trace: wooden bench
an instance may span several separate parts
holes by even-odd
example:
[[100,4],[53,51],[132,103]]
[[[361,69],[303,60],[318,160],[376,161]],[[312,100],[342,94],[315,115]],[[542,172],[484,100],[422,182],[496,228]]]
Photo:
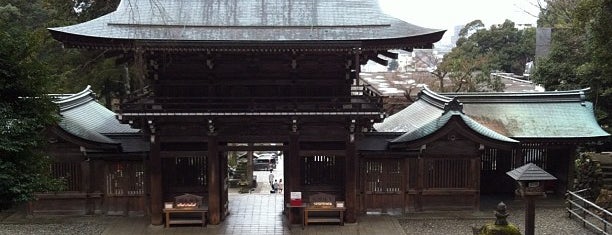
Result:
[[[201,224],[204,228],[207,223],[207,219],[208,207],[204,206],[199,207],[187,208],[167,208],[163,209],[165,216],[165,227],[168,228],[172,224]],[[193,214],[198,215],[197,217],[173,218],[170,214]]]
[[[304,225],[306,226],[310,223],[337,223],[342,226],[344,225],[344,213],[346,209],[343,207],[336,207],[335,200],[335,196],[330,194],[320,193],[309,196],[309,203],[306,204],[304,210]],[[329,203],[326,205],[317,205],[322,203]]]
[[[202,197],[197,195],[189,194],[185,194],[180,196],[175,197],[175,203],[169,202],[173,206],[170,208],[164,208],[163,211],[165,215],[165,227],[168,228],[172,224],[201,224],[204,228],[207,224],[208,207],[202,204]],[[172,214],[177,214],[174,218]]]

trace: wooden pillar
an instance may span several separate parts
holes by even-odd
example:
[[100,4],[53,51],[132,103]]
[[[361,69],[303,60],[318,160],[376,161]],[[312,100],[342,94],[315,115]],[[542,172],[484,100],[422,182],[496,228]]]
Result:
[[285,182],[286,186],[288,186],[289,191],[299,191],[300,189],[299,185],[300,181],[300,167],[299,144],[299,136],[297,133],[293,133],[290,135],[289,152],[289,156],[285,156],[285,160],[288,161],[289,165],[287,169],[294,169],[289,171],[289,182]]
[[208,199],[209,219],[209,223],[213,225],[219,224],[221,220],[221,202],[220,197],[221,191],[220,166],[221,168],[220,161],[218,151],[218,145],[217,138],[214,134],[210,134],[208,138],[207,170],[208,174],[207,176],[208,180]]
[[162,207],[163,201],[162,176],[162,172],[160,150],[160,140],[159,135],[152,133],[151,138],[149,161],[150,169],[150,197],[151,219],[151,224],[156,225],[163,225]]
[[417,162],[418,165],[417,170],[417,192],[415,195],[415,210],[418,211],[422,211],[422,196],[424,184],[424,166],[425,168],[424,160],[422,154],[423,153],[420,153]]
[[356,161],[357,163],[356,149],[354,133],[350,133],[349,141],[347,141],[346,149],[345,166],[345,204],[346,208],[345,217],[345,221],[348,223],[357,223],[357,166]]
[[575,144],[569,148],[566,152],[566,156],[562,158],[564,162],[563,161],[560,165],[563,167],[559,168],[559,173],[557,177],[557,183],[558,185],[556,191],[558,195],[564,195],[568,189],[572,187],[574,176],[575,178],[575,172],[574,170],[576,158],[578,154]]
[[[254,171],[253,164],[253,155],[254,151],[250,150],[247,153],[246,175],[247,181],[251,189],[254,185],[252,184],[253,180]],[[253,143],[248,143],[248,147],[251,148],[253,147]]]
[[220,169],[219,167],[220,191],[220,205],[221,211],[220,216],[220,220],[223,221],[229,213],[228,188],[228,167],[227,169],[228,163],[228,159],[225,153],[218,153],[219,159],[219,163]]
[[86,205],[85,212],[88,216],[94,214],[95,209],[95,205],[94,198],[92,198],[93,192],[93,185],[95,185],[93,167],[93,163],[94,161],[88,158],[87,153],[84,147],[81,147],[81,151],[84,157],[84,161],[82,161],[80,166],[82,171],[82,182],[83,189],[86,194]]
[[525,235],[534,235],[535,225],[535,201],[534,196],[524,196],[525,201],[526,199],[525,221]]
[[471,167],[470,171],[472,175],[472,188],[476,190],[473,200],[474,200],[473,205],[473,209],[476,211],[480,210],[480,188],[481,182],[480,184],[481,176],[481,161],[479,155],[476,155],[477,157],[472,158],[471,163]]
[[[283,156],[285,165],[284,166],[284,171],[285,176],[284,188],[285,202],[290,202],[290,193],[296,191],[301,191],[300,187],[300,169],[299,142],[299,134],[296,132],[292,132],[289,137],[290,137],[289,144],[289,149],[287,155]],[[297,223],[297,220],[303,216],[298,213],[298,210],[290,210],[286,213],[294,213],[288,218],[293,218],[296,220],[289,223]]]
[[523,166],[525,164],[524,162],[524,158],[522,148],[523,150],[523,145],[519,145],[516,149],[515,147],[515,153],[513,157],[514,157],[515,161],[515,165],[512,166],[512,170],[513,169]]

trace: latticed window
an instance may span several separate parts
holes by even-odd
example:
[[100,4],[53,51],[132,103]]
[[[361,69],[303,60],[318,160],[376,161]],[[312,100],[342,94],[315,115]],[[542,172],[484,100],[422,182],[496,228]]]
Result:
[[317,156],[311,156],[303,157],[304,164],[302,166],[302,180],[303,185],[340,185],[343,181],[343,166],[341,157],[333,156],[327,156],[319,155]]
[[497,149],[489,148],[485,148],[485,149],[482,154],[481,159],[481,170],[484,171],[493,171],[497,170],[498,151]]
[[430,159],[426,161],[426,168],[425,168],[427,176],[425,183],[425,188],[467,188],[470,184],[470,159]]
[[82,187],[82,176],[80,162],[55,162],[50,165],[51,174],[54,178],[59,179],[63,182],[65,186],[64,191],[81,191]]
[[144,180],[145,176],[143,163],[139,162],[114,162],[109,164],[109,170],[106,178],[107,186],[107,191],[106,189],[108,195],[144,195]]
[[401,161],[398,159],[389,159],[385,160],[369,160],[365,161],[362,167],[362,171],[364,175],[365,179],[365,191],[370,192],[398,192],[401,190],[402,178],[403,178],[401,170]]
[[522,144],[522,148],[523,160],[524,164],[531,163],[533,163],[545,170],[547,170],[547,163],[548,153],[547,149],[542,146],[541,144],[533,143]]

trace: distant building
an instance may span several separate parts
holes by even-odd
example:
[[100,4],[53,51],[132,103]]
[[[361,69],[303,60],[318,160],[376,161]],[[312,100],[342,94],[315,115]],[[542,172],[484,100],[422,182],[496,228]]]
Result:
[[452,36],[451,37],[451,42],[454,47],[459,38],[459,34],[461,30],[464,26],[465,25],[457,25],[455,26],[454,27],[454,31]]
[[544,57],[547,56],[550,50],[552,37],[552,28],[537,28],[536,31],[536,50],[535,52],[536,58]]
[[523,30],[528,28],[532,28],[536,27],[534,25],[529,23],[524,23],[526,24],[515,24],[515,28],[520,29],[518,30]]

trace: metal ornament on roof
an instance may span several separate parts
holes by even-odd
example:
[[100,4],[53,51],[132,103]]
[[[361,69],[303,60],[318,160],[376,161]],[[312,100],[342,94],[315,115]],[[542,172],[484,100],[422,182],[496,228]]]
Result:
[[444,112],[442,115],[450,111],[456,111],[461,113],[465,113],[463,111],[463,104],[460,102],[459,101],[457,97],[453,97],[451,101],[447,103],[444,104]]

